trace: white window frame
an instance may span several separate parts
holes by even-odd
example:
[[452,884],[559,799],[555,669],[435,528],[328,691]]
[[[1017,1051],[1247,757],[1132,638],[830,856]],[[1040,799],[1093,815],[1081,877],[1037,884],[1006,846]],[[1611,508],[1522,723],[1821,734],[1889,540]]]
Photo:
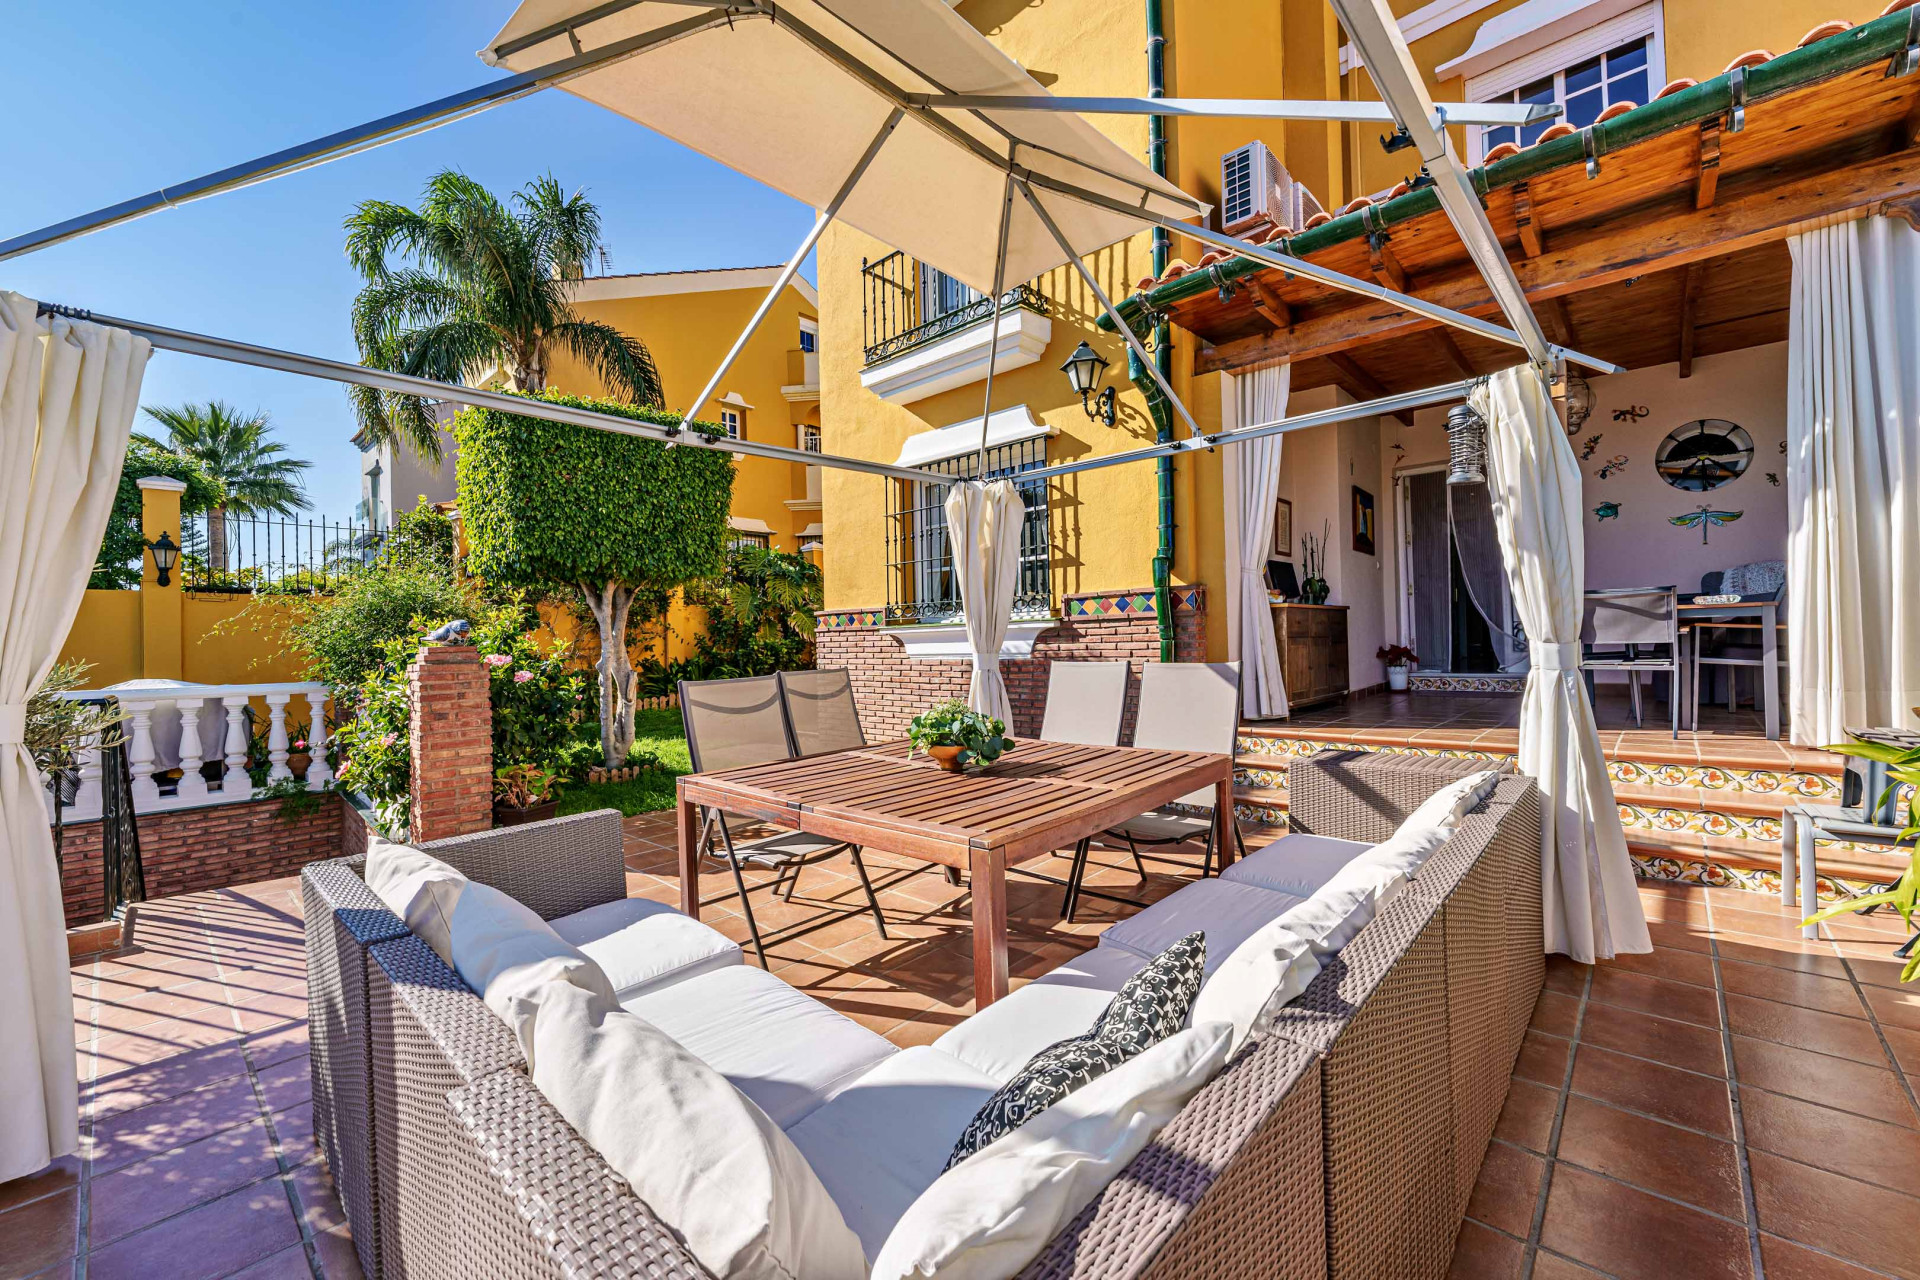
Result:
[[[817,353],[819,328],[817,321],[802,317],[799,322],[799,328],[802,336],[800,349]],[[807,344],[810,337],[811,347]]]
[[736,440],[744,438],[744,420],[743,411],[734,406],[723,406],[720,411],[721,425],[725,428],[727,438]]
[[[1648,97],[1657,93],[1666,83],[1663,6],[1661,0],[1653,0],[1466,80],[1465,97],[1470,102],[1494,102],[1530,83],[1550,75],[1558,76],[1571,66],[1639,38],[1646,37]],[[1482,164],[1486,150],[1484,127],[1468,128],[1469,164]],[[1557,92],[1564,93],[1564,84],[1556,85]]]

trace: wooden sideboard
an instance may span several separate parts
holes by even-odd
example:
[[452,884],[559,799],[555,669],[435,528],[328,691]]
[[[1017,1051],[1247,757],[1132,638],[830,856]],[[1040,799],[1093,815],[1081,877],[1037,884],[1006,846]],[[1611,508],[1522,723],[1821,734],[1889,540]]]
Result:
[[1283,604],[1270,606],[1290,706],[1296,709],[1343,697],[1349,692],[1348,606],[1338,605]]

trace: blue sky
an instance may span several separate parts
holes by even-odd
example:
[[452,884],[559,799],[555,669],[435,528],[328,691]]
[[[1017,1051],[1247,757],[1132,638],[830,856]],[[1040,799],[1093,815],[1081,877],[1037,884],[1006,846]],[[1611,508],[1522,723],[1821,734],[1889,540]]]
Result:
[[[431,172],[457,167],[503,193],[546,171],[597,201],[616,273],[781,262],[808,230],[812,211],[624,119],[556,91],[547,92],[335,164],[167,211],[0,265],[0,288],[126,317],[342,359],[356,359],[347,314],[359,280],[343,258],[341,221],[360,199],[414,202]],[[9,89],[21,127],[0,134],[0,239],[489,80],[497,75],[473,55],[514,9],[513,0],[362,0],[296,5],[134,0],[20,0],[6,7]],[[308,489],[316,512],[344,518],[358,498],[353,419],[343,390],[332,383],[159,352],[145,375],[144,404],[220,398],[271,413],[279,440],[313,463]]]

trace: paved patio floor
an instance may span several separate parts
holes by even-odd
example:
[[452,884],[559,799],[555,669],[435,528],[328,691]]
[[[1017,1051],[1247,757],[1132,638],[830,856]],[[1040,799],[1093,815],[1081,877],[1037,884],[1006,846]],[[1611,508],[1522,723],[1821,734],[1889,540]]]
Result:
[[[1555,961],[1455,1255],[1455,1277],[1771,1277],[1787,1280],[1920,1275],[1907,1241],[1920,1210],[1920,1116],[1909,1074],[1920,1071],[1920,997],[1897,990],[1897,920],[1846,921],[1804,944],[1776,900],[1727,891],[1644,884],[1657,951],[1592,968]],[[167,900],[143,908],[136,950],[74,967],[85,1150],[40,1175],[0,1186],[0,1277],[337,1277],[357,1275],[345,1222],[311,1138],[300,905],[295,881],[283,880]],[[971,1011],[970,924],[962,894],[937,874],[874,856],[890,938],[878,939],[846,862],[809,869],[792,904],[754,895],[775,972],[903,1046],[930,1041]],[[1058,920],[1058,888],[1018,879],[1010,887],[1011,966],[1016,985],[1090,945],[1123,908],[1093,901],[1074,926]],[[670,814],[627,820],[629,892],[676,901]],[[702,876],[710,923],[745,940],[729,876]],[[1125,855],[1111,856],[1092,881],[1126,893],[1143,892]],[[1195,872],[1187,866],[1152,865],[1144,896],[1168,893]]]

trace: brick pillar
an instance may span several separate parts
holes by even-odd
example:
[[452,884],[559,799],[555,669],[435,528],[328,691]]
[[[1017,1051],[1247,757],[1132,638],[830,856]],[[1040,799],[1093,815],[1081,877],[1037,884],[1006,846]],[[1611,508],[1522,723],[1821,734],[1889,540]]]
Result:
[[411,705],[411,838],[414,844],[492,828],[492,784],[491,717],[488,674],[478,650],[468,645],[424,645],[408,671]]

